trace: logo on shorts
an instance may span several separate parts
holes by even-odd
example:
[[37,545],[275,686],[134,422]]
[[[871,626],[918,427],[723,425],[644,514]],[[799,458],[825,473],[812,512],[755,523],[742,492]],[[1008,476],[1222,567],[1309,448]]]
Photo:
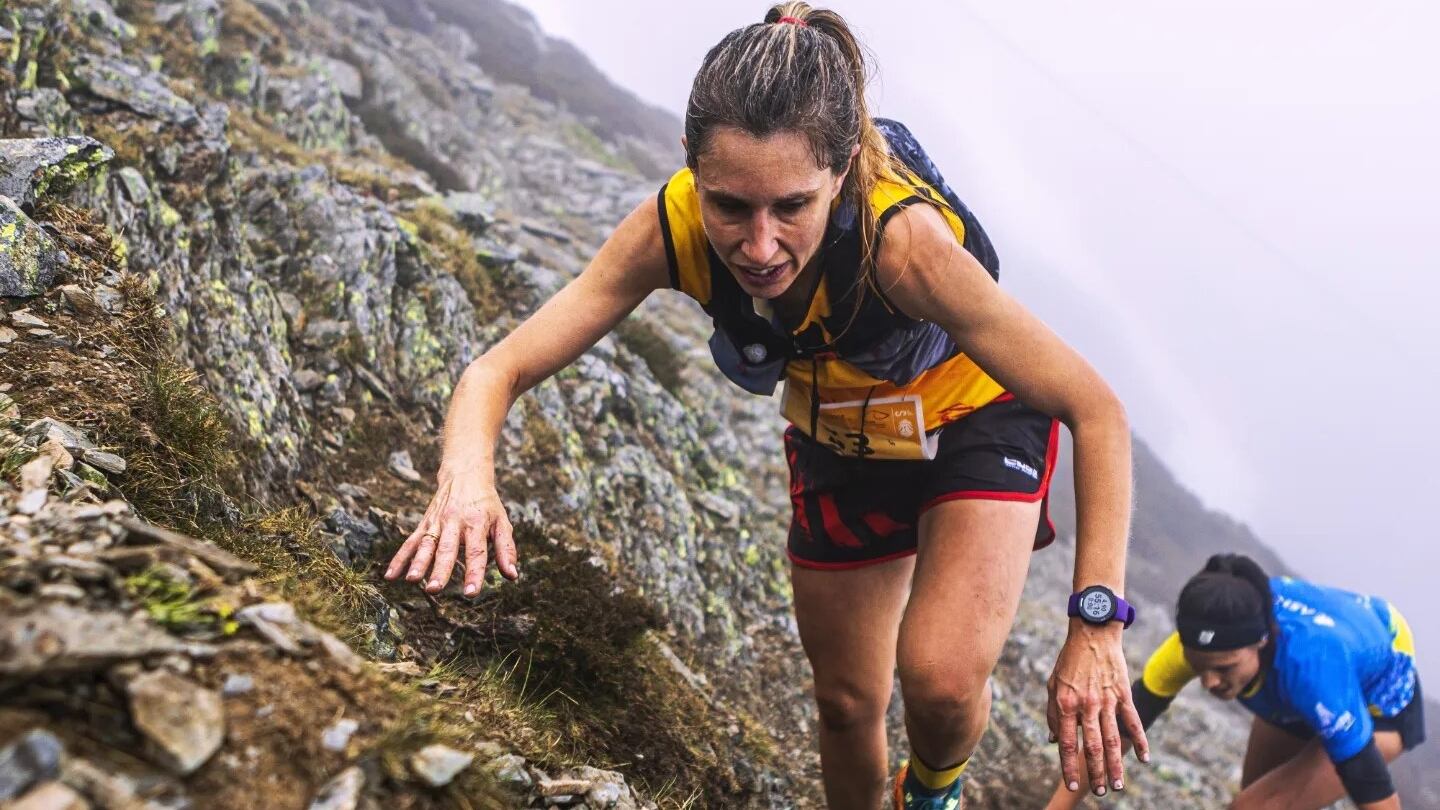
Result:
[[768,355],[768,351],[763,344],[756,343],[748,345],[743,348],[743,352],[746,358],[753,364],[758,364],[764,361]]
[[1335,627],[1336,625],[1334,619],[1323,613],[1319,613],[1313,618],[1313,622],[1317,625],[1325,627]]
[[1019,471],[1032,478],[1038,480],[1040,475],[1035,468],[1018,460],[1008,457],[1004,457],[1003,462],[1006,467]]
[[1212,642],[1215,636],[1215,631],[1211,630],[1203,630],[1199,632],[1197,639],[1200,646],[1207,646]]
[[908,420],[902,420],[898,426],[898,431],[901,436],[907,438],[913,436],[915,432],[914,424]]

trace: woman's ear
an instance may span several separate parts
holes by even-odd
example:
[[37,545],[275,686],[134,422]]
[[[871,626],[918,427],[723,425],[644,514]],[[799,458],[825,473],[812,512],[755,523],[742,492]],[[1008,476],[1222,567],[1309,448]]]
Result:
[[686,166],[692,170],[692,172],[696,170],[697,164],[688,147],[688,138],[682,134],[680,141],[685,157]]

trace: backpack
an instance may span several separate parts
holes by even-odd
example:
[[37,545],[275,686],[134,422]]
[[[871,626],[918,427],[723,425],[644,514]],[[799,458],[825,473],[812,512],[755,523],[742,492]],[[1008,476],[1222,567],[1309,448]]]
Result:
[[999,279],[999,259],[990,240],[975,216],[946,182],[938,169],[907,127],[898,121],[884,118],[876,118],[872,120],[885,138],[892,153],[913,173],[937,192],[945,202],[962,220],[965,232],[963,247],[976,258],[995,279]]

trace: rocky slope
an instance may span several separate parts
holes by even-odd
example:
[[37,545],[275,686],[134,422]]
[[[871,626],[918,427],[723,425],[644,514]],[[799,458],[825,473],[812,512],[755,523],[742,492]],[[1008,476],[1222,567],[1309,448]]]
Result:
[[[47,807],[818,806],[806,670],[790,617],[782,547],[788,502],[774,403],[739,395],[710,369],[700,314],[677,298],[659,295],[578,362],[519,402],[502,436],[502,490],[520,529],[523,580],[494,586],[475,602],[380,583],[378,566],[420,517],[436,465],[439,417],[458,371],[576,273],[606,233],[654,184],[637,174],[625,138],[484,72],[474,58],[486,24],[446,3],[343,0],[3,0],[0,24],[0,472],[0,797]],[[1018,628],[997,677],[997,715],[976,767],[971,807],[1023,807],[1047,791],[1055,766],[1044,742],[1043,681],[1059,640],[1069,552],[1064,544],[1037,557]],[[1212,807],[1232,788],[1242,725],[1200,701],[1182,702],[1160,735],[1160,763],[1133,776],[1125,807]]]

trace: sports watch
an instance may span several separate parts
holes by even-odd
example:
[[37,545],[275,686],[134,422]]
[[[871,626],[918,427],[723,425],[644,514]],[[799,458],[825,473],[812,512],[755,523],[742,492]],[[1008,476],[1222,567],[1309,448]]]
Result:
[[1108,588],[1100,585],[1094,585],[1070,596],[1068,606],[1068,616],[1077,617],[1088,623],[1099,625],[1115,620],[1122,622],[1124,628],[1128,628],[1136,618],[1135,608]]

